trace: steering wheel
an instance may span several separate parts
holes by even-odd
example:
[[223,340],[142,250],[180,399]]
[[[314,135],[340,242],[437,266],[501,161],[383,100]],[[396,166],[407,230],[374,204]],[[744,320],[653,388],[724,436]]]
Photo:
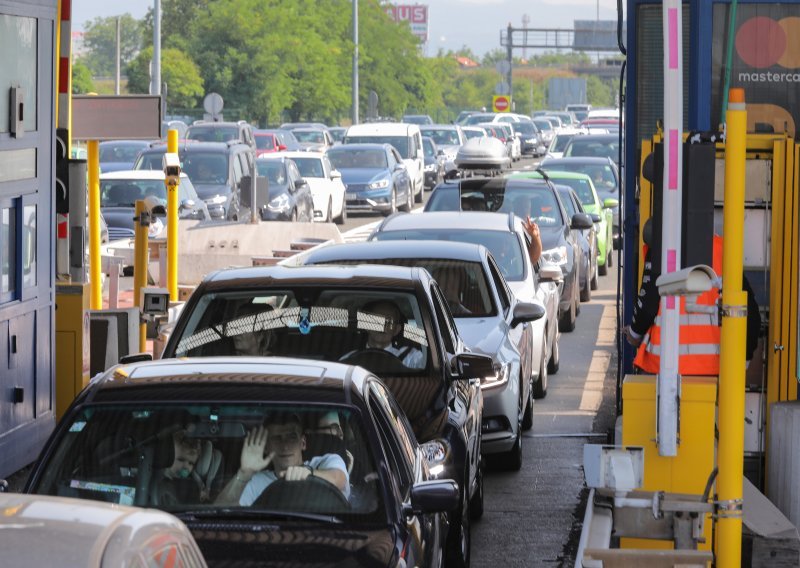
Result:
[[397,356],[390,352],[377,348],[367,348],[357,351],[341,359],[341,361],[349,364],[362,366],[374,372],[379,371],[383,373],[401,371],[407,370],[407,368]]
[[327,513],[346,512],[350,510],[350,503],[339,488],[323,478],[316,476],[310,476],[301,481],[287,481],[283,479],[279,479],[270,484],[254,502],[253,507],[271,509],[304,512]]

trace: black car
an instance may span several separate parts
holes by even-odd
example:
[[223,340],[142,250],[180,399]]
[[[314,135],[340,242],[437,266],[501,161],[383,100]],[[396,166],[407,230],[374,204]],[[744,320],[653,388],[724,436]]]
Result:
[[[233,141],[225,143],[217,142],[186,142],[181,144],[178,152],[182,168],[194,185],[198,194],[205,202],[212,218],[232,220],[249,219],[249,207],[244,205],[249,199],[242,197],[242,191],[249,187],[248,182],[243,180],[252,176],[254,165],[254,151],[250,146]],[[141,170],[163,170],[162,162],[167,146],[159,143],[142,152],[137,159],[134,169]]]
[[[591,177],[602,203],[609,198],[618,200],[620,196],[621,178],[615,160],[607,157],[563,157],[556,159],[545,158],[540,164],[540,168],[546,171],[564,171],[587,174]],[[619,205],[612,207],[613,219],[612,225],[613,249],[619,249],[621,240]]]
[[262,220],[297,221],[309,222],[313,221],[313,200],[309,184],[302,177],[295,163],[291,159],[277,156],[273,157],[257,158],[256,163],[258,175],[268,179],[269,194],[265,204],[259,204],[259,214]]
[[[591,298],[591,290],[598,288],[598,277],[596,225],[589,229],[573,229],[572,232],[579,243],[580,259],[579,263],[580,269],[580,302],[588,302]],[[559,195],[569,217],[571,217],[578,213],[586,214],[575,192],[570,186],[558,185]],[[592,219],[593,223],[599,223],[600,217],[595,214],[588,214]]]
[[316,566],[326,564],[394,567],[407,562],[415,566],[440,566],[448,526],[446,512],[458,503],[458,484],[434,474],[406,419],[389,390],[375,376],[361,368],[328,362],[273,358],[216,358],[205,360],[167,360],[118,366],[95,378],[71,406],[42,451],[25,488],[28,493],[75,497],[128,505],[161,508],[179,517],[189,527],[209,566]]
[[439,150],[434,140],[426,136],[422,136],[423,146],[423,152],[425,164],[424,169],[424,184],[425,190],[431,190],[444,179],[445,171],[445,163],[444,152]]
[[288,268],[279,266],[224,270],[209,275],[195,290],[182,312],[163,354],[163,358],[265,353],[323,361],[340,361],[364,367],[377,375],[389,387],[411,423],[415,436],[428,452],[433,471],[458,482],[461,489],[459,506],[451,514],[452,530],[448,538],[448,563],[461,566],[469,563],[471,518],[480,516],[483,509],[483,480],[480,456],[481,422],[483,401],[477,379],[495,374],[491,358],[467,352],[440,289],[425,269],[364,265],[355,267],[333,266]]
[[445,182],[435,189],[426,205],[425,211],[448,211],[473,210],[495,212],[513,212],[523,219],[529,216],[539,225],[543,249],[542,259],[561,267],[564,277],[559,306],[559,330],[564,331],[574,331],[579,306],[580,266],[575,260],[579,245],[572,231],[576,229],[590,229],[593,225],[592,219],[584,213],[568,216],[553,184],[546,180],[518,179],[480,177]]

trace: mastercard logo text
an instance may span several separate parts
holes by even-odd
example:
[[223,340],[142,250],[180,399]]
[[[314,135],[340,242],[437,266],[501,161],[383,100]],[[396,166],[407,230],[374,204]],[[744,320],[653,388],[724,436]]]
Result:
[[755,68],[769,68],[777,65],[787,69],[793,69],[800,68],[800,17],[788,17],[777,20],[763,16],[747,19],[739,28],[736,35],[735,46],[738,55],[745,64]]

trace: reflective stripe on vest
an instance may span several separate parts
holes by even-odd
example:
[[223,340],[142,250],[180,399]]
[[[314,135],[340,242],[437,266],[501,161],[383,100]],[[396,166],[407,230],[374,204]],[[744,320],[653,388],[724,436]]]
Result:
[[[717,375],[719,371],[719,355],[720,331],[718,314],[715,309],[712,313],[691,313],[686,311],[686,299],[681,297],[679,321],[680,328],[678,352],[678,370],[681,375]],[[634,360],[634,365],[646,372],[655,374],[659,372],[661,349],[661,326],[663,321],[660,306],[659,312],[652,326],[645,335]],[[714,236],[713,269],[719,275],[722,271],[722,238]],[[713,289],[698,297],[695,303],[699,306],[714,306],[719,298],[719,289]]]

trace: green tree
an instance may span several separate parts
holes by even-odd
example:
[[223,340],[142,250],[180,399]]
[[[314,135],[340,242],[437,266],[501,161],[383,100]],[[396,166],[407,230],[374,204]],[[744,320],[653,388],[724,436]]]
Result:
[[[208,6],[215,0],[162,0],[161,7],[161,26],[162,48],[173,47],[188,53],[190,38],[186,33],[192,26],[197,17],[208,11]],[[141,24],[142,46],[153,45],[153,11],[152,2]]]
[[587,76],[587,101],[594,106],[601,107],[612,107],[616,105],[615,95],[616,87],[610,82],[601,80],[598,76]]
[[[84,41],[88,51],[87,55],[83,58],[86,65],[95,77],[113,75],[115,71],[116,41],[116,25],[117,17],[97,17],[86,24]],[[139,21],[133,18],[129,13],[119,16],[120,22],[120,52],[121,68],[125,67],[135,56],[139,52],[141,35]]]
[[[173,48],[162,49],[162,81],[167,84],[167,107],[186,108],[193,108],[197,103],[198,99],[204,95],[203,83],[198,66],[181,50]],[[152,47],[148,47],[140,52],[127,68],[128,82],[128,90],[132,93],[148,93],[150,84],[150,64],[153,53]]]
[[87,66],[79,60],[75,60],[72,65],[72,94],[85,94],[94,91],[94,85],[91,72]]

